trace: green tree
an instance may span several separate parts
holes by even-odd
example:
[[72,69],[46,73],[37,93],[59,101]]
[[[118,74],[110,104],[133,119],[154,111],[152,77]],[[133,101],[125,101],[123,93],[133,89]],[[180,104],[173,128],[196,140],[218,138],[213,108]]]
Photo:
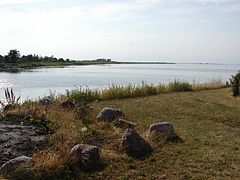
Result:
[[17,63],[17,62],[20,57],[20,52],[19,51],[15,49],[16,50],[10,50],[8,54],[9,59],[9,63]]

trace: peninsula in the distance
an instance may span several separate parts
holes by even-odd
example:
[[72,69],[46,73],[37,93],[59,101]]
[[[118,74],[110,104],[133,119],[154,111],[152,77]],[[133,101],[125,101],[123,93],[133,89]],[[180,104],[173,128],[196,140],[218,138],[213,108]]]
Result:
[[25,69],[29,69],[41,67],[59,67],[73,65],[87,65],[108,64],[174,64],[176,63],[160,62],[126,62],[114,61],[111,59],[104,58],[100,58],[95,60],[74,60],[61,58],[57,58],[53,56],[42,56],[34,54],[24,55],[21,56],[20,52],[18,50],[14,49],[15,50],[10,50],[7,55],[0,55],[0,72],[19,72]]

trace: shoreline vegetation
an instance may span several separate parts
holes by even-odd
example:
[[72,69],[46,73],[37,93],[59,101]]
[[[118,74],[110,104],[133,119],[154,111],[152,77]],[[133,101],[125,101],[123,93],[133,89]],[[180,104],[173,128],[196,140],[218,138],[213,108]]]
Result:
[[34,54],[33,56],[32,54],[28,55],[23,55],[21,56],[19,51],[15,50],[10,50],[8,54],[4,56],[0,55],[0,72],[20,72],[26,69],[31,69],[43,67],[57,67],[72,66],[91,65],[112,64],[174,64],[176,63],[160,62],[126,62],[112,61],[111,59],[101,58],[94,60],[74,60],[59,58],[57,58],[53,56],[47,57],[49,56],[41,56]]
[[[0,117],[0,123],[21,124],[22,128],[32,125],[49,129],[51,133],[47,134],[48,139],[47,144],[42,150],[34,152],[31,162],[26,162],[9,175],[15,179],[81,179],[85,178],[90,179],[113,179],[132,179],[136,178],[167,179],[210,179],[227,178],[238,179],[240,175],[239,162],[239,135],[240,124],[239,120],[240,112],[240,105],[238,99],[233,98],[230,89],[219,81],[211,84],[193,85],[183,82],[175,81],[164,87],[144,84],[136,87],[132,86],[125,87],[119,86],[112,86],[100,92],[80,89],[67,92],[65,96],[52,97],[53,103],[45,105],[38,101],[26,101],[22,105],[13,107],[4,112],[4,116]],[[96,121],[97,114],[105,107],[120,108],[125,114],[124,119],[130,120],[136,124],[136,131],[142,135],[145,140],[149,142],[153,150],[152,154],[141,160],[129,156],[123,151],[120,140],[126,129],[117,128],[113,122],[100,122]],[[176,133],[183,139],[182,143],[167,142],[150,138],[147,132],[151,123],[170,121],[174,126]],[[71,148],[80,143],[93,145],[101,149],[101,161],[94,164],[83,162],[79,164],[74,161],[70,153]],[[76,108],[70,109],[61,108],[60,103],[69,98],[77,104]]]
[[[51,97],[54,99],[68,99],[73,101],[79,104],[84,103],[88,103],[96,101],[116,100],[120,99],[137,98],[142,97],[153,96],[163,94],[167,94],[177,92],[196,92],[204,90],[209,90],[227,88],[231,86],[229,82],[223,83],[222,79],[214,80],[214,79],[209,82],[201,83],[190,83],[186,81],[182,81],[175,79],[177,80],[171,81],[167,84],[148,84],[142,80],[142,84],[136,85],[131,84],[125,85],[121,85],[113,84],[106,87],[102,88],[91,89],[87,87],[76,87],[70,90],[66,89],[66,93],[60,94],[55,94],[54,92],[50,91],[49,97]],[[38,99],[29,99],[22,101],[33,101],[33,102],[41,100],[40,96]],[[6,92],[10,89],[6,88],[5,92],[6,100],[9,99],[6,95],[10,96]],[[0,102],[0,111],[1,109],[1,100]],[[9,93],[14,96],[13,92]],[[10,102],[6,104],[11,104]],[[13,89],[10,90],[13,91]]]
[[114,84],[102,89],[91,89],[82,87],[76,88],[72,90],[67,90],[65,95],[60,95],[60,97],[69,99],[74,101],[78,103],[85,102],[101,101],[112,100],[132,98],[144,97],[170,93],[177,92],[195,92],[205,90],[218,89],[230,87],[229,83],[224,84],[221,80],[213,80],[207,83],[196,83],[190,84],[192,83],[176,80],[165,84],[160,84],[156,85],[152,84],[148,84],[143,81],[141,85],[134,85],[130,84],[125,86],[117,85]]

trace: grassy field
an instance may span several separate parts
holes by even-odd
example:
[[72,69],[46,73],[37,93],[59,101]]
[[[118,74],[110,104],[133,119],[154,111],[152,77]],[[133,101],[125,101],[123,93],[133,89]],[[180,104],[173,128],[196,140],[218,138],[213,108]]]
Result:
[[[233,97],[230,88],[185,92],[175,92],[165,93],[153,96],[123,99],[119,100],[109,100],[90,103],[92,111],[88,116],[81,117],[77,116],[76,111],[67,111],[59,108],[60,98],[47,110],[37,103],[31,102],[25,103],[21,107],[6,113],[11,114],[23,115],[31,111],[32,116],[32,120],[45,116],[49,121],[49,126],[54,127],[55,131],[50,137],[49,142],[49,146],[43,151],[36,153],[33,158],[35,162],[31,168],[34,173],[34,177],[45,179],[117,179],[226,179],[240,179],[240,173],[240,100]],[[126,114],[124,118],[137,123],[136,130],[150,143],[154,150],[153,154],[146,159],[138,160],[128,156],[122,151],[121,142],[121,138],[125,130],[114,127],[114,121],[112,124],[96,122],[96,117],[101,110],[105,106],[119,108]],[[70,159],[69,151],[74,145],[79,143],[85,143],[98,146],[101,150],[102,162],[100,169],[93,171],[87,171],[73,165]],[[166,143],[162,144],[152,140],[148,136],[148,129],[151,123],[171,121],[175,128],[176,133],[183,139],[184,143]],[[87,125],[88,131],[82,133],[81,129]]]
[[[155,96],[96,102],[90,104],[94,111],[85,120],[77,118],[75,112],[61,110],[57,101],[46,113],[46,118],[58,126],[49,141],[50,145],[45,151],[37,153],[34,157],[35,163],[34,167],[35,176],[39,178],[50,179],[58,178],[65,179],[138,179],[240,179],[240,104],[239,99],[233,98],[229,87],[223,89],[209,90],[194,92],[186,92],[163,94]],[[96,116],[102,108],[106,106],[120,108],[125,112],[125,119],[138,123],[136,129],[145,139],[149,141],[155,152],[149,157],[143,160],[138,160],[128,156],[122,152],[121,143],[121,138],[125,130],[115,128],[113,124],[99,123],[95,121]],[[87,143],[99,146],[101,150],[102,161],[101,170],[89,172],[84,171],[80,168],[71,165],[69,161],[69,151],[73,145],[79,143]],[[169,121],[173,123],[176,132],[184,141],[184,143],[171,143],[161,144],[148,139],[147,132],[151,123]],[[81,129],[87,124],[90,129],[86,132],[81,132]]]
[[102,173],[96,173],[96,176],[103,175],[110,179],[111,176],[118,177],[150,179],[157,179],[161,178],[178,179],[193,178],[199,179],[240,178],[240,151],[239,147],[240,141],[239,137],[240,133],[240,101],[232,98],[229,89],[205,91],[195,93],[176,93],[151,97],[118,101],[101,102],[93,105],[99,111],[103,106],[119,107],[127,114],[126,119],[136,122],[138,125],[137,129],[142,135],[146,135],[149,125],[154,122],[169,121],[173,123],[177,133],[185,142],[181,144],[167,144],[162,147],[152,143],[152,146],[154,146],[155,152],[150,158],[143,161],[137,161],[127,157],[114,151],[114,147],[110,147],[107,143],[103,148],[114,154],[112,160],[108,160],[109,165]]

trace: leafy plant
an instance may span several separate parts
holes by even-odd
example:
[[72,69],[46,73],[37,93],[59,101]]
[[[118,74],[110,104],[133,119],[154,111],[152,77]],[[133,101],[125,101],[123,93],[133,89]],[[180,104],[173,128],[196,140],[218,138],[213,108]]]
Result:
[[240,96],[240,71],[237,71],[239,72],[235,75],[232,75],[232,78],[230,78],[231,86],[234,98],[236,96]]

